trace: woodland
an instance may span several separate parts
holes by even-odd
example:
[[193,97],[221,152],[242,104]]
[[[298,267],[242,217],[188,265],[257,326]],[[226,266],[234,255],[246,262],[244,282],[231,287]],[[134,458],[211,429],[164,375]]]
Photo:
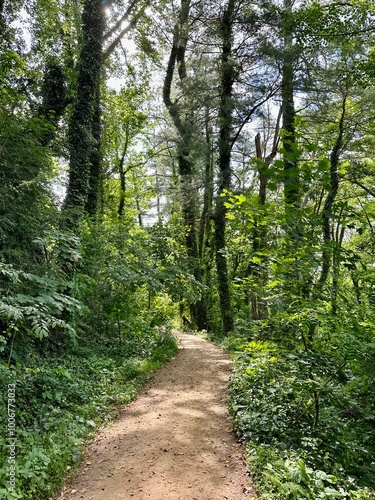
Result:
[[[188,328],[223,346],[233,357],[234,368],[230,383],[230,410],[237,433],[246,448],[248,464],[260,499],[375,499],[375,6],[372,0],[173,0],[0,0],[0,382],[0,499],[49,499],[81,460],[83,444],[99,427],[115,416],[118,407],[133,399],[150,373],[177,353],[172,328]],[[9,436],[16,436],[16,460],[9,460]]]

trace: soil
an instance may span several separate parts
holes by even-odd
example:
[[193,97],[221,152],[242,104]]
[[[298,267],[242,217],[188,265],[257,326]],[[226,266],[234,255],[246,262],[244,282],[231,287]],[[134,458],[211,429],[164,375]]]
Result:
[[242,447],[238,442],[228,419],[225,401],[227,383],[231,368],[231,360],[221,349],[195,336],[183,333],[176,333],[180,348],[176,357],[155,374],[153,378],[137,399],[120,411],[118,419],[111,425],[102,429],[85,451],[85,459],[76,480],[64,489],[57,498],[67,500],[79,499],[90,500],[147,500],[239,500],[256,498],[248,476]]

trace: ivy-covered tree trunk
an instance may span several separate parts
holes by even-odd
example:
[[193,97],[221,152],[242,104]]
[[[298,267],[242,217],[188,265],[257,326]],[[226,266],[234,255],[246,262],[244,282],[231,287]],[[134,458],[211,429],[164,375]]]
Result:
[[292,0],[284,0],[284,21],[283,25],[284,37],[284,50],[282,72],[282,113],[283,121],[282,125],[283,129],[284,167],[284,193],[286,206],[292,209],[297,207],[299,202],[299,176],[297,160],[297,152],[295,132],[295,122],[294,87],[294,56],[292,21]]
[[[186,245],[188,253],[194,263],[194,276],[198,282],[202,282],[202,271],[199,256],[197,222],[197,193],[194,183],[194,167],[190,158],[190,151],[192,143],[193,118],[184,116],[177,101],[172,102],[171,95],[172,84],[176,65],[178,69],[180,81],[183,81],[186,77],[185,55],[188,36],[188,27],[190,4],[190,0],[181,0],[181,7],[179,17],[174,29],[173,41],[163,88],[163,99],[175,126],[179,133],[179,140],[177,146],[177,152],[182,202],[182,209],[185,225],[187,229],[186,238]],[[208,328],[207,310],[204,298],[191,305],[190,311],[193,321],[199,330]]]
[[[343,99],[341,113],[338,125],[338,134],[330,156],[329,185],[329,189],[324,204],[322,212],[323,243],[322,254],[322,262],[321,273],[313,295],[314,299],[318,300],[320,294],[328,279],[329,271],[338,248],[333,248],[332,243],[332,214],[333,206],[337,196],[339,188],[339,176],[338,169],[340,156],[344,141],[344,136],[347,100],[347,96],[344,94]],[[314,337],[317,324],[314,322],[309,326],[308,337],[311,343]],[[334,278],[333,289],[335,286],[335,280]],[[337,266],[336,272],[339,271]]]
[[284,41],[282,64],[282,142],[284,195],[285,218],[286,227],[283,253],[288,257],[283,270],[284,274],[283,285],[285,293],[290,297],[299,300],[302,294],[301,280],[302,270],[298,256],[301,250],[302,240],[302,226],[299,222],[300,202],[300,183],[298,143],[296,139],[296,132],[295,127],[296,115],[294,99],[295,89],[295,68],[297,56],[297,48],[293,41],[295,29],[294,25],[293,0],[284,0],[282,16],[282,30]]
[[67,91],[67,85],[64,70],[56,59],[52,59],[47,62],[44,72],[44,77],[42,87],[42,102],[38,110],[38,114],[41,119],[45,120],[47,126],[42,131],[40,135],[40,141],[42,146],[48,146],[55,136],[59,121],[67,108],[68,102],[66,95]]
[[78,65],[77,90],[69,125],[69,149],[70,161],[69,180],[64,207],[69,225],[74,226],[78,224],[84,212],[85,208],[89,208],[87,204],[90,190],[90,178],[94,162],[98,162],[97,149],[100,142],[100,124],[94,122],[99,120],[98,106],[99,98],[99,90],[102,65],[102,49],[104,26],[104,12],[101,0],[85,0],[82,17],[82,36],[81,47]]
[[229,0],[223,15],[220,28],[222,40],[221,67],[221,90],[219,114],[219,181],[214,218],[215,226],[214,235],[218,286],[221,316],[224,333],[229,333],[233,328],[233,319],[231,309],[231,301],[229,284],[228,279],[228,271],[227,260],[225,254],[226,244],[225,240],[226,218],[227,209],[225,205],[225,197],[221,196],[230,188],[231,182],[231,139],[233,116],[233,101],[232,96],[235,72],[233,63],[232,52],[232,46],[235,0]]
[[102,162],[101,151],[101,135],[102,131],[101,126],[100,92],[100,81],[97,81],[98,85],[95,97],[94,111],[93,115],[92,132],[93,144],[90,157],[90,168],[89,187],[86,205],[85,209],[89,215],[94,216],[98,211],[98,209],[100,194],[103,188],[102,170],[101,166]]

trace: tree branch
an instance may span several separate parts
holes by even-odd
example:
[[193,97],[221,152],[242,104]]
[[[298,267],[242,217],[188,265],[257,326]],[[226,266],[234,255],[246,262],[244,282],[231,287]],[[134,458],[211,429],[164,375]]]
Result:
[[105,61],[109,58],[116,48],[120,42],[123,37],[130,31],[134,28],[141,17],[143,15],[147,5],[144,5],[138,13],[134,15],[134,16],[130,22],[119,34],[107,48],[103,53],[103,61]]
[[121,26],[123,22],[127,21],[127,20],[132,12],[138,1],[134,0],[130,3],[130,4],[125,12],[115,24],[108,32],[104,34],[103,39],[103,41],[106,41],[114,35]]
[[230,145],[230,149],[232,149],[237,140],[245,125],[249,122],[256,110],[276,94],[276,93],[278,89],[279,88],[272,90],[264,99],[254,106],[250,110],[247,115],[242,122],[235,135],[232,139]]
[[361,188],[366,192],[372,196],[375,196],[375,190],[367,187],[360,182],[355,179],[350,179],[351,182],[355,184]]

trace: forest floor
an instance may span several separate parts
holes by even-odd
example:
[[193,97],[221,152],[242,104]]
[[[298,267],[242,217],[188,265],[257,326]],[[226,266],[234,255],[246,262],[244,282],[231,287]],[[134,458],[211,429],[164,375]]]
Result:
[[230,358],[219,348],[195,336],[182,333],[175,333],[179,339],[179,351],[176,357],[155,374],[153,378],[136,400],[121,410],[118,419],[112,424],[102,429],[86,450],[84,461],[75,481],[64,489],[55,499],[83,500],[146,500],[239,500],[257,498],[248,478],[242,446],[237,441],[228,417],[225,403],[227,383],[231,366]]

